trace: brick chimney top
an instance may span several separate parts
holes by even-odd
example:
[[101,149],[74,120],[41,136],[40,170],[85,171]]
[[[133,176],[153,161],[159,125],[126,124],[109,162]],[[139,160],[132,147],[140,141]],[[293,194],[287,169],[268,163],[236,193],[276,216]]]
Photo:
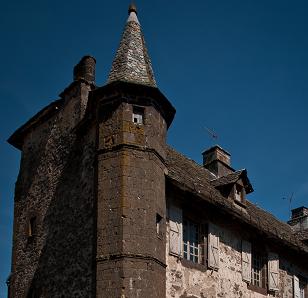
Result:
[[292,227],[294,231],[308,231],[308,208],[303,206],[292,210],[291,209],[292,214],[291,218],[288,222],[288,224]]
[[90,56],[84,56],[80,61],[74,68],[73,74],[74,78],[74,81],[84,80],[91,84],[94,84],[95,82],[95,69],[96,61],[94,57]]
[[206,150],[202,153],[203,157],[203,166],[212,172],[215,176],[219,177],[224,176],[233,172],[235,171],[231,168],[231,154],[218,145],[216,145]]

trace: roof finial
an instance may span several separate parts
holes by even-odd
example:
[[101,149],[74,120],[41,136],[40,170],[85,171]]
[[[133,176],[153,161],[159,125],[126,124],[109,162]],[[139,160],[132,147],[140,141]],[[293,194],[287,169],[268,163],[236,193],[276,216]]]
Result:
[[128,13],[129,15],[132,11],[133,12],[137,14],[137,8],[134,2],[132,2],[129,6]]

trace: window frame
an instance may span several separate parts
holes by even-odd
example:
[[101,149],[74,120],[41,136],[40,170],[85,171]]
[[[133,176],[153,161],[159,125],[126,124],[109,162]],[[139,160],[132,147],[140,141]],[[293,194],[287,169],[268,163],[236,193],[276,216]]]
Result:
[[[184,215],[183,218],[183,222],[182,245],[182,250],[183,254],[182,255],[183,260],[195,264],[203,265],[207,265],[207,237],[208,237],[206,232],[207,228],[207,224],[202,224],[190,219]],[[190,242],[191,238],[190,237],[191,230],[194,225],[197,231],[194,232],[197,233],[197,245],[192,245]],[[185,236],[188,231],[188,238],[189,239],[185,240]],[[193,249],[195,253],[191,254],[191,249]],[[198,250],[196,255],[195,250]],[[186,229],[186,234],[185,232]]]
[[[253,243],[252,242],[251,255],[251,281],[249,285],[248,286],[249,289],[264,295],[268,295],[268,255],[267,250],[263,247],[261,247]],[[260,259],[258,261],[259,265],[257,267],[256,264],[256,258]],[[257,273],[259,277],[258,281],[255,277]]]
[[143,125],[145,121],[145,108],[140,106],[136,106],[134,105],[132,109],[132,122],[136,125]]

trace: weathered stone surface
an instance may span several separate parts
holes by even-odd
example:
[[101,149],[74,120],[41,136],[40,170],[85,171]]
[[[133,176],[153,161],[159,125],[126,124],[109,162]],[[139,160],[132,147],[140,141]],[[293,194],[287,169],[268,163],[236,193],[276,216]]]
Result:
[[[262,238],[262,234],[254,232],[244,225],[240,225],[237,221],[230,221],[231,217],[224,216],[218,211],[199,202],[198,204],[190,200],[190,204],[184,203],[188,198],[185,193],[169,186],[167,189],[167,205],[174,204],[183,208],[183,213],[186,214],[197,223],[213,223],[218,227],[220,243],[219,246],[219,256],[220,262],[218,271],[209,269],[206,264],[197,264],[169,254],[169,235],[170,231],[169,222],[167,219],[166,249],[167,271],[166,290],[166,297],[172,297],[176,298],[183,297],[213,298],[220,297],[228,298],[249,297],[253,298],[270,297],[290,298],[294,297],[293,288],[293,275],[308,279],[308,270],[301,259],[290,251],[285,249],[268,239]],[[248,239],[254,242],[261,243],[268,252],[276,252],[279,256],[279,290],[275,292],[265,291],[267,294],[263,294],[250,288],[246,282],[242,280],[242,251],[241,249],[242,241]]]
[[[166,216],[165,195],[165,142],[167,125],[160,113],[152,106],[143,106],[144,112],[144,124],[133,123],[133,105],[124,101],[112,110],[102,101],[101,113],[99,114],[98,143],[99,148],[98,165],[97,230],[97,297],[105,297],[109,295],[113,297],[118,297],[120,288],[121,297],[165,297],[165,220]],[[157,234],[156,219],[158,213],[162,218],[162,227],[160,235]],[[118,273],[111,274],[116,263]]]
[[[13,251],[11,283],[11,297],[25,297],[31,291],[40,297],[91,297],[95,283],[95,278],[93,272],[94,246],[94,191],[94,154],[95,142],[93,130],[83,137],[77,136],[74,130],[81,118],[83,108],[90,89],[86,84],[82,83],[71,90],[71,98],[57,114],[32,130],[25,135],[22,150],[22,157],[20,171],[16,185],[14,216],[14,228]],[[29,219],[34,216],[37,218],[37,234],[29,239],[28,234]]]

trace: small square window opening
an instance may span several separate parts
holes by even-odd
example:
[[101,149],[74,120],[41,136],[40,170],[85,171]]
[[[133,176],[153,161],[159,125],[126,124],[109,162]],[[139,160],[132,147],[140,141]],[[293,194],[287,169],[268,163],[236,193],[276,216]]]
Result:
[[134,106],[133,108],[133,112],[132,119],[133,123],[138,124],[143,124],[144,122],[144,110],[143,108]]

